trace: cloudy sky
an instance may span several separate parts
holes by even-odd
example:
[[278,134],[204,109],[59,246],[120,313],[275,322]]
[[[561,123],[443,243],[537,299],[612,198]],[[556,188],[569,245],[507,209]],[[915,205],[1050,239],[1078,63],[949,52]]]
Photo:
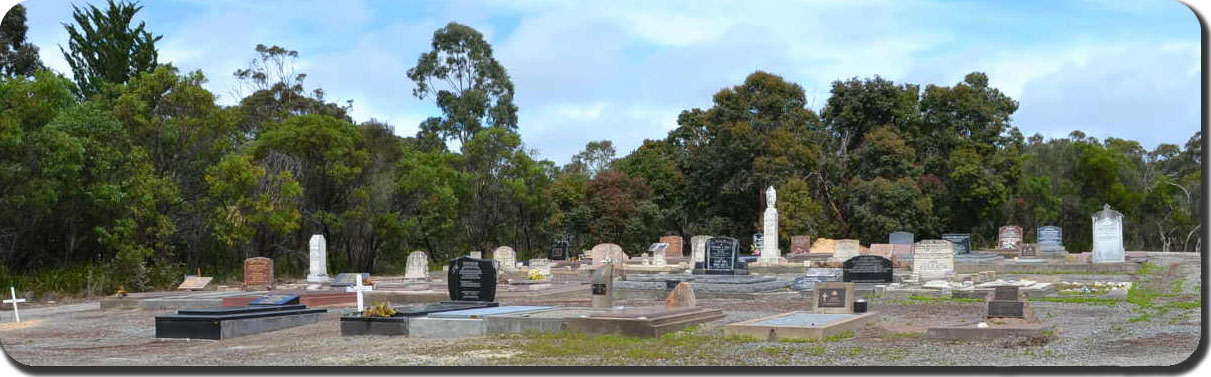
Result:
[[[754,70],[774,72],[805,87],[814,110],[824,105],[833,80],[880,75],[897,82],[951,85],[973,70],[987,72],[992,84],[1021,103],[1013,122],[1026,134],[1063,137],[1076,128],[1098,138],[1117,137],[1138,140],[1149,149],[1160,143],[1184,143],[1199,127],[1199,24],[1194,14],[1181,3],[1170,1],[788,1],[402,1],[144,0],[140,18],[162,38],[159,58],[187,70],[201,69],[210,79],[208,86],[226,104],[233,104],[231,72],[248,65],[256,44],[278,45],[300,51],[300,71],[308,74],[308,87],[323,87],[332,101],[354,100],[352,115],[358,122],[374,118],[391,123],[400,135],[414,135],[418,122],[438,113],[432,104],[414,98],[404,73],[429,46],[432,31],[452,21],[469,25],[484,33],[516,84],[520,131],[527,147],[561,164],[591,140],[611,139],[623,155],[648,138],[663,138],[681,110],[709,106],[712,93],[737,83]],[[84,4],[83,0],[28,0],[30,39],[42,49],[43,62],[62,72],[69,72],[57,46],[67,43],[62,23],[71,19],[71,3]]]

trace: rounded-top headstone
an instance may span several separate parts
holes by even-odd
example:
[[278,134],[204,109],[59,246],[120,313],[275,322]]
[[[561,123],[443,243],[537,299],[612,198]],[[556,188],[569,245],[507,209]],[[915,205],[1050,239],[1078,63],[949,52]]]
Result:
[[428,263],[427,254],[423,251],[413,251],[408,255],[404,279],[423,279],[428,277]]

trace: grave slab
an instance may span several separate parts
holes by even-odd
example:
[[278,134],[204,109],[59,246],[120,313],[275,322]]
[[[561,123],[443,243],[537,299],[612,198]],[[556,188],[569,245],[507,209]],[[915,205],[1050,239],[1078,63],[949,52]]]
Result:
[[797,311],[725,325],[723,329],[725,335],[732,336],[736,335],[752,337],[765,340],[792,339],[821,339],[843,333],[847,331],[856,331],[862,327],[878,319],[878,312],[870,312],[854,314],[827,314]]
[[216,308],[184,309],[175,314],[155,317],[155,332],[157,338],[177,338],[221,340],[316,323],[327,309],[309,309],[302,305],[264,305],[264,306],[229,308],[222,307]]
[[488,335],[524,333],[554,333],[567,330],[565,324],[569,318],[585,318],[592,314],[604,312],[611,309],[602,309],[582,307],[574,308],[557,308],[527,312],[496,315],[485,317]]
[[725,317],[721,309],[701,307],[669,310],[662,306],[660,307],[646,307],[615,310],[591,314],[586,317],[569,318],[566,325],[568,331],[594,335],[617,335],[643,337],[657,337],[669,333],[679,331],[691,325],[714,321]]

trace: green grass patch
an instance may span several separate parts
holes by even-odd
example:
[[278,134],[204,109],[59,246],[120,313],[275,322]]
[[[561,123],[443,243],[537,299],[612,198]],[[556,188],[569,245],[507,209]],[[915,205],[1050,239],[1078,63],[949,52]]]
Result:
[[1197,300],[1193,301],[1186,301],[1172,302],[1166,305],[1170,308],[1181,309],[1192,309],[1201,307],[1201,300]]
[[1121,301],[1117,299],[1115,299],[1096,297],[1043,297],[1032,299],[1032,301],[1045,302],[1076,303],[1106,305],[1115,305]]
[[685,331],[667,334],[661,337],[653,338],[633,337],[614,335],[589,335],[567,332],[553,333],[533,333],[506,336],[506,338],[525,340],[522,344],[515,348],[524,353],[519,357],[535,359],[588,357],[599,357],[604,361],[631,361],[672,359],[688,354],[704,353],[721,346],[757,341],[755,338],[744,336],[713,336],[697,334],[697,328],[690,328]]
[[1136,272],[1136,275],[1141,276],[1145,276],[1153,274],[1159,272],[1162,268],[1158,265],[1148,262],[1144,262],[1141,266]]
[[1131,323],[1142,322],[1149,321],[1153,319],[1153,315],[1151,312],[1147,312],[1137,316],[1129,319],[1128,321]]

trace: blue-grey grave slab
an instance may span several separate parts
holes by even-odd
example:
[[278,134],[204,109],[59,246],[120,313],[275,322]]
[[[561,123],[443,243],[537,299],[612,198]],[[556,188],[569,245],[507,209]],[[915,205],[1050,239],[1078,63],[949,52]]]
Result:
[[1038,251],[1043,254],[1058,253],[1065,253],[1066,251],[1063,245],[1062,228],[1058,226],[1052,226],[1042,226],[1037,229],[1037,237]]
[[507,314],[534,311],[554,308],[550,306],[499,306],[497,307],[492,307],[462,310],[434,313],[427,316],[429,318],[460,318],[471,319],[482,318],[493,315]]
[[913,233],[902,231],[898,231],[889,234],[889,243],[895,245],[910,245],[915,243],[915,236]]
[[249,303],[250,306],[261,305],[285,305],[298,304],[300,300],[298,295],[288,294],[276,294],[274,295],[267,295],[256,299]]
[[335,287],[350,287],[356,285],[356,276],[361,274],[363,282],[367,282],[370,277],[370,273],[341,273],[336,276],[330,284],[330,286]]
[[970,253],[970,249],[971,233],[945,233],[941,235],[941,239],[954,243],[955,255],[964,255]]

